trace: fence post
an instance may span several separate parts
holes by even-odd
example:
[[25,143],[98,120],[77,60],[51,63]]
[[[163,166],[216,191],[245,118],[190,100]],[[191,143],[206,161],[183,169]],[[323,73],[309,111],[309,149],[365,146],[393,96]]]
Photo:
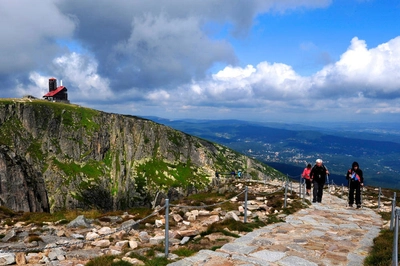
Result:
[[288,182],[287,180],[285,184],[285,188],[284,203],[284,208],[286,208],[287,204],[287,194],[288,186]]
[[395,213],[395,231],[393,237],[393,241],[392,258],[392,265],[394,266],[398,266],[398,238],[399,224],[399,213],[400,209],[396,208]]
[[293,192],[293,182],[291,179],[290,184],[290,193],[292,196]]
[[299,193],[301,196],[302,190],[302,177],[300,174],[299,187]]
[[166,199],[165,202],[166,209],[165,210],[165,258],[168,258],[169,248],[169,199]]
[[392,201],[392,210],[391,214],[390,229],[392,231],[394,226],[393,222],[394,222],[395,211],[396,205],[396,192],[394,192],[394,195]]
[[379,187],[378,202],[378,211],[380,209],[381,201],[381,187]]
[[244,223],[248,222],[247,221],[247,204],[248,192],[248,188],[249,187],[245,186],[245,195],[244,210]]
[[302,195],[302,191],[303,185],[300,181],[299,186],[299,196],[301,199]]

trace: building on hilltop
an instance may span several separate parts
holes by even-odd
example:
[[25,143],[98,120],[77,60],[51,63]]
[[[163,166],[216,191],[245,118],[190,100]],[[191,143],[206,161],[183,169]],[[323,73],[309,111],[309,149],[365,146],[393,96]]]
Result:
[[69,103],[67,89],[66,87],[62,86],[62,81],[60,86],[57,87],[57,80],[54,78],[50,78],[49,81],[49,92],[42,97],[45,99],[51,101],[60,102],[64,102]]

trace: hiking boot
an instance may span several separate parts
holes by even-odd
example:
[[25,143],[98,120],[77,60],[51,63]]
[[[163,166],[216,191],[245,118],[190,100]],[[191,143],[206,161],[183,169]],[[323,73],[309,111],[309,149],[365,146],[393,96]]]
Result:
[[311,202],[315,203],[318,201],[314,200]]
[[357,205],[357,209],[361,208],[361,205]]
[[353,204],[349,204],[349,207],[353,207]]
[[307,192],[306,195],[309,196],[311,195]]

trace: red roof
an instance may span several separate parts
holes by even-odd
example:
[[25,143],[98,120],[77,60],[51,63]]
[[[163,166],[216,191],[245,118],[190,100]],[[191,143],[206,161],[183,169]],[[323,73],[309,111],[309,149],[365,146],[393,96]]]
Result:
[[60,92],[65,88],[66,89],[64,86],[60,86],[58,87],[57,88],[57,89],[53,91],[51,91],[44,95],[43,97],[52,97],[59,93]]

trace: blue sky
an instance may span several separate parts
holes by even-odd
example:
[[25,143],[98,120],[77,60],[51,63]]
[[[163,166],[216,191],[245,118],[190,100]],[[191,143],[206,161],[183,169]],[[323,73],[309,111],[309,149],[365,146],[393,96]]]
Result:
[[109,1],[105,0],[45,0],[32,4],[31,0],[0,1],[0,59],[0,97],[19,97],[28,94],[41,98],[48,90],[48,78],[55,77],[67,86],[70,102],[104,111],[141,116],[156,116],[173,119],[189,118],[196,119],[240,119],[258,121],[305,122],[378,121],[399,122],[400,106],[400,11],[400,1],[354,0],[341,1],[319,0],[248,0],[244,1],[218,0],[189,1],[185,0],[160,1],[156,0]]

